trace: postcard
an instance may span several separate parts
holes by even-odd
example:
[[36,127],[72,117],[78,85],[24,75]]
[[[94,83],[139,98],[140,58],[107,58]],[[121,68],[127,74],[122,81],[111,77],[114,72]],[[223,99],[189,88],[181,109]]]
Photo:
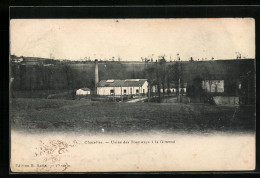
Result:
[[254,170],[256,157],[255,138],[255,84],[255,22],[253,18],[178,18],[120,19],[10,19],[10,96],[10,168],[13,173],[50,172],[127,172],[199,171],[237,171]]

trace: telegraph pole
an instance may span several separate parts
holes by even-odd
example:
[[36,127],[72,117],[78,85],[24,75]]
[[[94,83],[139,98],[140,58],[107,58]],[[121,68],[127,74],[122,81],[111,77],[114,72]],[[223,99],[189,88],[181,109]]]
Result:
[[140,83],[139,86],[139,99],[141,102],[141,92]]
[[97,95],[97,86],[99,82],[98,69],[98,61],[99,60],[95,59],[95,95]]
[[181,82],[180,81],[180,76],[181,78],[180,72],[181,74],[180,63],[180,59],[179,54],[177,54],[178,68],[178,79],[179,77],[178,82],[178,93],[177,91],[178,95],[177,99],[180,104],[181,102],[180,87]]
[[122,89],[122,85],[120,85],[121,91],[121,102],[123,102],[123,98]]
[[129,91],[128,82],[127,85],[127,97],[128,99],[126,100],[129,100]]
[[113,102],[115,102],[115,87],[113,87],[114,91],[113,96]]
[[151,98],[150,94],[151,96],[151,90],[150,92],[151,88],[150,83],[148,86],[148,102],[150,102],[150,96]]
[[158,74],[159,76],[158,71],[158,62],[156,59],[156,72],[157,86],[157,90],[159,98],[159,103],[161,100],[161,98],[160,91],[161,93],[160,88],[160,80]]

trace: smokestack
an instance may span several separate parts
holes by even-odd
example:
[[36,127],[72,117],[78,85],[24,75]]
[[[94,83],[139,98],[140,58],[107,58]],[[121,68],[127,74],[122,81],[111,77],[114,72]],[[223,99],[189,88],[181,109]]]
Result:
[[98,70],[98,61],[99,60],[95,59],[95,93],[97,96],[97,85],[99,81]]

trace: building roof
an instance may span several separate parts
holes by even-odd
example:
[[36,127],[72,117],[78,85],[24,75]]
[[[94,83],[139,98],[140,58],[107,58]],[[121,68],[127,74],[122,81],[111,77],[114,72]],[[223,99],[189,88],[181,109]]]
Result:
[[98,83],[98,87],[138,87],[143,85],[147,80],[148,79],[128,79],[124,80],[102,80]]
[[81,88],[77,90],[89,91],[91,90],[88,88]]

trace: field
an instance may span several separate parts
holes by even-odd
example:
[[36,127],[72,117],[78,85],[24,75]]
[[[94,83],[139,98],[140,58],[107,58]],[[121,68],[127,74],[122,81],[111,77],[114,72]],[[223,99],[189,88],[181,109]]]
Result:
[[76,132],[81,133],[85,132],[102,133],[128,133],[141,132],[158,131],[169,132],[200,133],[209,133],[217,131],[232,132],[237,132],[241,133],[254,131],[254,115],[255,111],[253,106],[214,106],[206,104],[189,104],[167,103],[123,103],[101,102],[93,102],[82,99],[78,100],[39,99],[12,99],[10,103],[10,110],[11,128],[15,130],[24,131],[31,133],[54,132]]

